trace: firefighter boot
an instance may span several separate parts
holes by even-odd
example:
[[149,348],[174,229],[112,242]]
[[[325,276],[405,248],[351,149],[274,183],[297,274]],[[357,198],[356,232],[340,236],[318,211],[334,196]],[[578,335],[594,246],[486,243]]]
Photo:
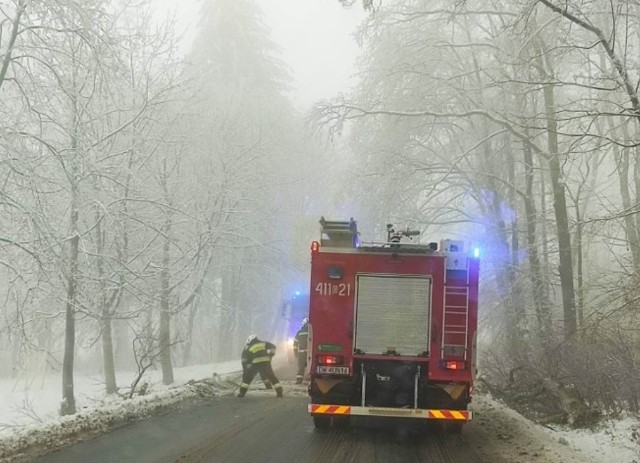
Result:
[[265,380],[264,381],[265,389],[269,390],[272,389],[272,385],[270,381],[267,379]]
[[282,386],[278,383],[279,384],[274,385],[274,390],[275,388],[276,392],[278,398],[282,398],[283,396],[283,390]]
[[303,382],[303,377],[301,375],[297,375],[296,378],[296,383],[297,385],[301,385]]
[[237,395],[238,398],[243,398],[245,395],[248,389],[247,387],[241,386],[238,394]]

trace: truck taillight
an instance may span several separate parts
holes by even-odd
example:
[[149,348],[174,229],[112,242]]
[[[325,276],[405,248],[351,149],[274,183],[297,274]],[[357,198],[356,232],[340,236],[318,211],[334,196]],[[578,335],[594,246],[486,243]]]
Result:
[[461,370],[465,368],[465,362],[463,361],[445,361],[444,364],[444,368],[450,370]]
[[342,364],[344,360],[342,356],[330,355],[318,355],[316,358],[318,364],[323,365],[338,365]]
[[318,252],[320,247],[320,243],[317,241],[313,241],[311,244],[311,250],[313,253]]

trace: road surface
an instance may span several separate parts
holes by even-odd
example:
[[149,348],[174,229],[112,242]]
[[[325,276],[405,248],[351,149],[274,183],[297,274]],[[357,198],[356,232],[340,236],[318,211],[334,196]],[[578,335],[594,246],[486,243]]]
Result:
[[38,463],[109,463],[134,462],[138,463],[253,462],[268,463],[313,462],[331,463],[384,462],[476,463],[481,461],[471,448],[464,434],[429,433],[411,423],[391,421],[380,418],[378,422],[353,421],[352,426],[343,429],[315,430],[306,408],[308,401],[304,387],[285,381],[285,398],[276,398],[274,392],[250,390],[246,397],[241,399],[231,395],[194,403],[161,416],[123,426],[108,433],[39,458]]

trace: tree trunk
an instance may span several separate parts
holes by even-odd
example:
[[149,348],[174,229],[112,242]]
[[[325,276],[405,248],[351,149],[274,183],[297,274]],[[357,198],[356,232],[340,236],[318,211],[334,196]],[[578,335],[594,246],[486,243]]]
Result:
[[[163,308],[160,315],[160,333],[159,337],[160,347],[160,356],[163,379],[163,383],[166,385],[173,384],[174,379],[171,356],[171,349],[170,338],[171,334],[170,327],[170,319],[171,313]],[[166,305],[163,301],[162,306]]]
[[114,356],[113,349],[112,322],[112,316],[105,312],[101,318],[101,331],[103,362],[106,391],[107,394],[113,394],[117,392]]
[[[559,274],[560,278],[564,321],[564,331],[566,340],[573,338],[577,330],[574,281],[572,261],[571,238],[565,192],[565,182],[560,163],[557,128],[557,122],[555,118],[555,109],[554,88],[552,84],[543,85],[543,90],[547,130],[548,164],[554,202],[553,201],[559,252]],[[546,63],[538,57],[539,68],[543,72],[545,80],[552,80],[553,74],[552,65],[547,55],[545,46],[540,40],[539,44],[540,56],[547,56]]]
[[[126,262],[128,258],[128,222],[127,217],[129,217],[128,202],[130,194],[130,187],[134,163],[134,150],[133,148],[128,151],[128,166],[126,179],[124,185],[122,207],[122,215],[123,219],[122,224],[120,253],[118,255],[120,262]],[[109,322],[110,327],[115,329],[116,344],[114,349],[112,344],[112,352],[115,357],[114,366],[117,361],[122,366],[125,362],[126,355],[126,365],[129,366],[131,350],[129,350],[128,327],[124,322],[116,320],[114,328],[114,319],[113,315],[117,313],[113,310]],[[119,301],[117,305],[119,308],[123,295],[122,290],[119,295]],[[133,141],[131,146],[135,146],[135,141]],[[136,134],[138,131],[136,121]]]
[[549,241],[549,233],[547,223],[547,202],[546,177],[544,172],[541,168],[540,173],[540,198],[541,218],[540,222],[541,226],[542,236],[541,245],[542,243],[542,257],[544,265],[542,275],[549,274],[550,266],[549,253],[549,249],[548,245]]
[[120,303],[122,293],[121,288],[116,288],[113,292],[109,300],[105,300],[105,294],[101,298],[102,306],[100,322],[101,326],[102,353],[106,392],[108,394],[113,394],[117,392],[117,385],[115,369],[115,364],[113,342],[113,315]]
[[[640,147],[636,145],[635,150],[634,163],[634,172],[635,196],[635,205],[636,211],[640,211]],[[636,229],[640,231],[640,213],[636,212],[635,216],[636,220]]]
[[[75,235],[71,240],[69,275],[67,283],[67,301],[65,313],[64,352],[64,357],[62,363],[62,403],[60,410],[60,415],[73,415],[76,411],[76,400],[73,391],[73,365],[75,353],[76,337],[75,303],[76,301],[78,261],[78,251],[80,239],[75,229]],[[72,223],[77,223],[78,217],[78,209],[71,213],[72,219]]]
[[[631,189],[629,183],[630,155],[629,148],[623,148],[622,152],[614,142],[613,146],[619,182],[619,186],[624,214],[623,222],[629,250],[631,254],[634,270],[636,274],[640,273],[640,238],[634,217],[631,213],[633,206],[631,198]],[[623,125],[623,131],[625,144],[633,144],[627,128]],[[609,116],[608,122],[611,129],[613,128],[613,124]],[[638,179],[635,180],[637,186]]]
[[79,222],[79,194],[78,175],[79,171],[78,162],[77,111],[77,102],[72,98],[72,131],[70,151],[69,173],[71,192],[71,203],[70,222],[69,226],[71,237],[69,241],[70,248],[69,253],[69,268],[67,278],[67,296],[65,312],[65,340],[62,373],[62,402],[60,412],[62,416],[75,414],[76,408],[74,393],[74,367],[75,345],[75,311],[77,292],[77,282],[79,262],[79,246],[80,236],[78,228]]
[[565,386],[550,378],[544,378],[541,382],[544,389],[547,393],[554,397],[560,408],[565,419],[568,424],[578,426],[584,425],[595,417],[599,415],[595,410],[591,410],[587,405],[577,389],[573,385]]
[[190,358],[190,355],[193,342],[193,331],[195,318],[197,313],[199,304],[201,299],[198,294],[195,299],[193,303],[191,304],[188,316],[188,320],[186,338],[183,354],[182,361],[182,366],[187,366]]
[[511,227],[511,264],[509,269],[510,279],[512,283],[513,302],[514,310],[516,317],[517,331],[518,335],[525,321],[525,306],[522,299],[521,285],[517,275],[519,266],[520,247],[517,210],[517,194],[515,186],[516,179],[515,170],[515,154],[510,153],[506,156],[509,168],[509,184],[513,186],[510,189],[510,202],[513,206],[513,215]]
[[[558,238],[558,256],[560,263],[558,267],[562,297],[562,310],[564,318],[564,331],[565,339],[572,339],[577,331],[576,312],[576,302],[573,278],[573,261],[571,255],[571,233],[569,229],[569,216],[567,210],[567,202],[565,194],[565,182],[560,163],[560,154],[558,144],[558,125],[555,114],[555,99],[553,91],[553,84],[547,84],[542,87],[544,98],[545,117],[547,128],[547,146],[548,154],[547,161],[549,165],[549,177],[551,181],[551,190],[553,194],[553,210],[556,221],[556,234]],[[553,81],[553,66],[549,57],[546,46],[540,38],[537,43],[539,52],[538,67],[544,79],[548,81]]]
[[205,263],[202,275],[195,288],[190,302],[186,302],[189,304],[190,308],[188,319],[185,348],[183,354],[183,365],[187,366],[193,342],[193,330],[199,307],[202,301],[202,289],[208,279],[210,273],[210,269],[214,258],[210,255],[205,259]]
[[[107,394],[113,394],[117,392],[117,388],[115,370],[113,349],[112,328],[112,320],[113,308],[118,298],[119,290],[115,290],[110,298],[107,299],[107,290],[106,279],[104,268],[104,243],[105,241],[102,226],[101,208],[96,207],[95,215],[96,268],[97,266],[97,278],[99,282],[99,291],[97,296],[99,301],[102,356],[105,381],[105,389]],[[97,185],[94,185],[95,190],[98,191]]]
[[525,143],[523,147],[524,155],[525,179],[525,192],[524,203],[526,218],[527,242],[527,246],[533,292],[534,305],[536,310],[536,315],[538,322],[538,328],[541,333],[547,333],[551,326],[551,321],[549,309],[549,302],[546,294],[544,282],[542,278],[542,274],[536,238],[536,210],[533,193],[533,182],[534,176],[533,155],[530,146]]
[[[554,208],[559,250],[559,271],[561,287],[564,321],[565,338],[570,339],[574,337],[577,329],[575,299],[571,251],[571,243],[564,185],[558,154],[552,151],[552,146],[557,149],[555,120],[548,120],[549,140],[552,157],[549,161],[550,175],[554,200]],[[553,89],[549,86],[545,86],[545,94]],[[546,112],[551,113],[549,107]]]
[[233,270],[226,272],[222,275],[222,300],[220,328],[218,334],[218,360],[223,361],[232,359],[235,353],[233,347],[233,335],[235,330],[235,325],[237,306],[237,288],[238,282],[235,273],[235,265],[230,266]]
[[115,335],[114,359],[116,365],[116,369],[128,368],[133,366],[132,357],[131,342],[129,338],[129,328],[124,320],[116,319],[112,320],[112,330]]
[[169,283],[170,247],[169,230],[170,232],[170,219],[168,216],[165,223],[165,240],[163,248],[163,266],[161,271],[160,320],[159,347],[163,381],[165,385],[172,384],[174,380],[171,356],[171,336],[170,323],[171,317],[169,301],[170,295]]
[[579,198],[577,198],[575,203],[576,219],[575,246],[577,257],[576,268],[577,282],[576,280],[577,286],[576,290],[577,298],[576,310],[577,312],[577,322],[579,327],[584,327],[584,294],[583,279],[584,281],[583,272],[583,232],[582,215],[580,209]]
[[72,196],[71,229],[74,236],[70,239],[70,260],[67,290],[67,297],[65,315],[65,338],[63,364],[62,387],[62,394],[61,415],[66,415],[75,414],[76,410],[74,391],[74,382],[73,378],[74,362],[75,336],[75,308],[77,288],[77,276],[78,266],[79,244],[80,239],[77,228],[78,220],[77,187],[74,183],[72,187]]

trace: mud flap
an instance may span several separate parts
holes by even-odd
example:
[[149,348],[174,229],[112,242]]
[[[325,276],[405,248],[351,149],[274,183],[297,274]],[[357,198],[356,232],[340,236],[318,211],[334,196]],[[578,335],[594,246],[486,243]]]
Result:
[[320,378],[314,378],[314,382],[317,387],[322,394],[325,395],[336,385],[345,382],[341,379],[337,379],[327,378],[328,379]]
[[451,398],[454,402],[460,398],[467,388],[467,384],[447,384],[443,385],[439,385]]

